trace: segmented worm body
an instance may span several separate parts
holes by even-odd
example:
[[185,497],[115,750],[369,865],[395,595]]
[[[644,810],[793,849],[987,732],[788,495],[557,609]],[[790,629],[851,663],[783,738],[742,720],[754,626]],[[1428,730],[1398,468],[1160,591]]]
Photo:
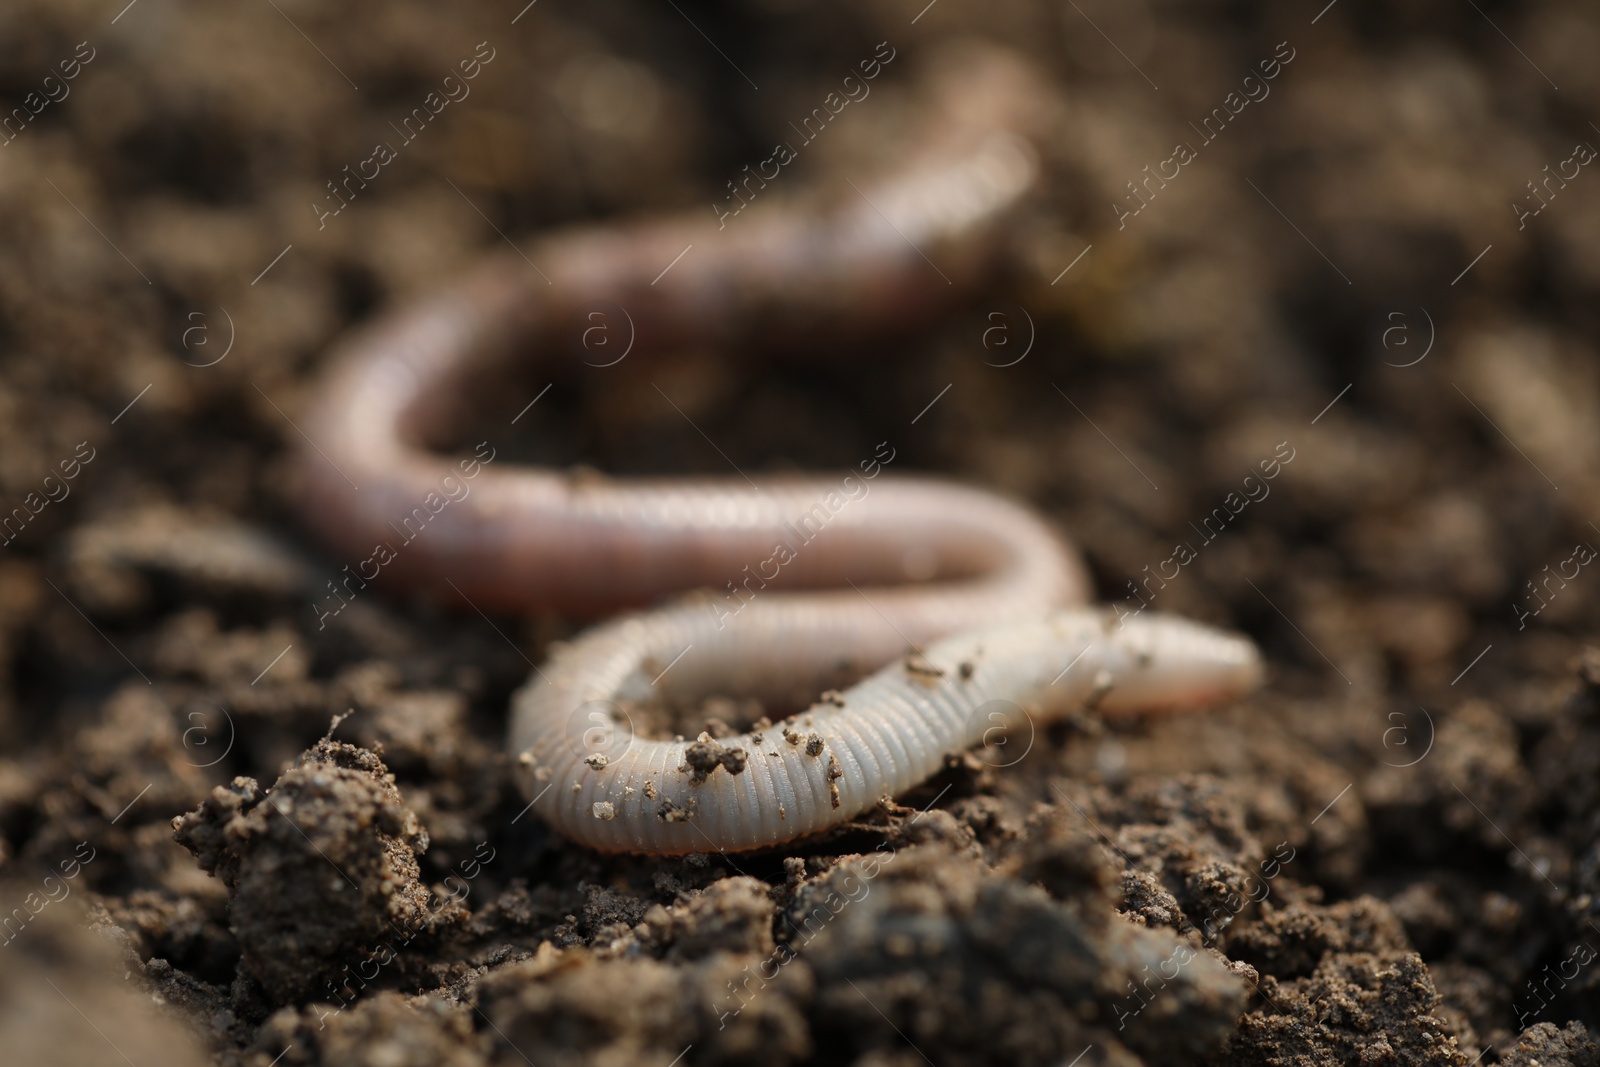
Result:
[[[335,548],[360,555],[404,537],[383,562],[416,586],[450,589],[480,608],[602,614],[698,587],[716,592],[603,625],[557,651],[514,700],[510,737],[520,779],[537,812],[565,835],[600,849],[675,852],[762,847],[822,829],[912,786],[995,728],[1091,701],[1106,709],[1193,705],[1249,689],[1260,673],[1252,645],[1175,619],[1134,619],[1117,628],[1086,610],[1058,610],[1086,600],[1090,586],[1072,551],[1033,513],[985,491],[938,481],[882,474],[882,451],[839,478],[605,479],[450,460],[441,452],[465,420],[466,404],[531,348],[574,363],[583,355],[572,346],[594,309],[624,309],[635,327],[640,357],[683,343],[728,343],[753,323],[878,333],[915,320],[996,261],[998,226],[1035,178],[1035,156],[1021,134],[1035,89],[1016,62],[992,56],[963,62],[959,77],[935,84],[933,133],[903,171],[824,212],[750,211],[722,230],[702,220],[584,231],[545,242],[528,259],[499,257],[456,287],[381,323],[345,348],[309,413],[301,462],[309,515]],[[715,693],[749,693],[791,708],[828,682],[847,683],[910,649],[924,649],[782,724],[720,739],[647,740],[640,731],[658,707]],[[427,530],[413,540],[399,528],[413,515]],[[470,470],[471,495],[449,491]]]
[[[1022,758],[1036,724],[1086,705],[1108,712],[1196,707],[1250,689],[1260,679],[1260,661],[1252,643],[1172,616],[1141,616],[1121,625],[1104,612],[1079,607],[964,631],[925,646],[783,723],[719,740],[703,734],[694,742],[642,739],[626,710],[663,698],[687,702],[730,687],[778,702],[832,669],[852,636],[831,605],[776,603],[746,624],[716,631],[703,609],[646,614],[599,627],[556,655],[515,697],[511,738],[542,815],[570,837],[598,849],[677,853],[755,848],[824,829],[920,783],[943,766],[946,757],[1006,733],[1005,745],[984,750],[1006,764]],[[652,685],[661,664],[690,644],[703,655],[675,665]]]

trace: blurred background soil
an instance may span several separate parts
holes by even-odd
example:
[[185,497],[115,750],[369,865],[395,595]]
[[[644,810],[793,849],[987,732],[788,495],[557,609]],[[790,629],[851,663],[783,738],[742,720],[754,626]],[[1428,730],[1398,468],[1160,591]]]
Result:
[[[25,109],[0,151],[0,509],[26,508],[0,554],[0,1059],[27,1064],[825,1064],[1595,1064],[1600,1012],[1600,571],[1600,367],[1600,184],[1578,146],[1600,145],[1600,17],[1582,1],[1240,2],[574,4],[11,0],[0,11],[0,103]],[[1201,717],[1107,724],[1086,716],[1040,732],[1021,761],[973,758],[831,838],[744,857],[606,858],[566,845],[521,812],[501,751],[506,698],[571,618],[487,618],[378,587],[320,630],[312,604],[343,566],[305,538],[286,455],[325,352],[352,325],[447,285],[489,248],[585,221],[704,211],[885,40],[897,57],[769,193],[776,205],[884,170],[924,59],[953,39],[989,40],[1027,55],[1050,79],[1044,186],[1017,227],[1014,267],[921,334],[865,349],[834,337],[804,359],[768,360],[768,339],[563,377],[512,432],[507,420],[545,384],[536,367],[483,409],[511,457],[625,473],[727,470],[655,382],[745,471],[840,468],[892,441],[896,470],[936,471],[1026,499],[1081,543],[1105,599],[1242,628],[1266,649],[1272,683],[1241,705]],[[476,78],[335,217],[328,189],[466,59],[493,53]],[[1132,190],[1180,141],[1197,149],[1176,178]],[[1236,505],[1245,475],[1289,454],[1266,497]]]

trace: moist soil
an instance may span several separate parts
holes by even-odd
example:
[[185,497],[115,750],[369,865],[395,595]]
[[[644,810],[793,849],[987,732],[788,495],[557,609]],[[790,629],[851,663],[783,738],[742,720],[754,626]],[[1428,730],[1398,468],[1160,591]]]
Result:
[[[1600,1064],[1600,579],[1588,566],[1600,541],[1600,374],[1593,356],[1600,285],[1600,181],[1584,168],[1600,138],[1600,22],[1586,3],[1118,4],[609,4],[243,4],[13,0],[0,11],[0,101],[21,107],[0,157],[0,500],[11,519],[0,554],[0,1038],[7,1063],[292,1065],[684,1064],[1519,1064]],[[896,471],[932,471],[1025,499],[1078,542],[1108,603],[1184,614],[1249,633],[1272,665],[1264,691],[1206,715],[1107,722],[1087,713],[964,757],[922,787],[822,838],[741,856],[605,857],[567,844],[526,813],[502,751],[507,699],[547,648],[586,622],[548,614],[490,618],[376,582],[323,626],[316,609],[345,565],[307,538],[289,454],[328,348],[350,328],[448,285],[488,250],[555,228],[726,205],[727,186],[887,40],[896,58],[750,209],[803,210],[892,163],[922,63],[955,39],[985,39],[1030,57],[1050,86],[1042,188],[1016,230],[1011,266],[918,333],[869,343],[820,328],[798,353],[754,325],[745,340],[551,378],[535,364],[476,410],[510,460],[625,474],[844,469],[889,441]],[[479,72],[365,184],[330,189],[474,56]]]

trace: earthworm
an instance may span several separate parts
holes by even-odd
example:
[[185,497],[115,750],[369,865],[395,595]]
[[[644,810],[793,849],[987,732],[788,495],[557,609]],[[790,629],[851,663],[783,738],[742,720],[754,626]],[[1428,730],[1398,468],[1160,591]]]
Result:
[[[1026,737],[1037,723],[1086,705],[1107,712],[1196,707],[1247,691],[1258,683],[1262,667],[1253,643],[1176,617],[1155,615],[1118,620],[1093,608],[1066,608],[1038,617],[972,629],[932,643],[785,722],[720,740],[702,734],[695,742],[643,739],[626,713],[656,698],[683,702],[728,689],[781,701],[829,670],[853,637],[856,622],[838,607],[776,597],[750,606],[760,614],[718,630],[706,612],[689,607],[644,614],[600,626],[562,650],[514,698],[510,744],[540,815],[567,836],[599,850],[677,853],[740,850],[770,845],[830,827],[920,783],[943,766],[947,754],[961,752],[1001,730]],[[704,653],[675,665],[652,684],[652,672],[688,645]]]
[[[673,852],[760,847],[823,828],[915,784],[996,724],[967,720],[987,700],[1054,710],[1094,696],[1104,708],[1192,704],[1248,689],[1259,672],[1252,645],[1175,620],[1134,620],[1112,631],[1086,613],[1049,614],[1087,598],[1090,584],[1073,551],[1031,511],[984,491],[929,479],[878,475],[895,454],[888,441],[844,477],[610,479],[449,459],[445,454],[468,409],[528,349],[574,364],[583,356],[572,343],[596,308],[624,309],[635,327],[640,358],[677,344],[731,344],[757,322],[785,333],[820,322],[839,332],[879,334],[914,321],[986,274],[1003,249],[1002,220],[1032,186],[1038,163],[1027,139],[1031,103],[1044,95],[1017,60],[989,51],[968,56],[932,88],[931,132],[900,171],[819,212],[761,206],[732,220],[686,219],[579,231],[542,242],[526,257],[497,256],[456,286],[389,317],[344,347],[308,411],[300,460],[307,516],[338,551],[363,555],[386,545],[382,566],[419,588],[456,593],[481,610],[547,609],[597,616],[694,588],[714,594],[605,624],[557,651],[514,700],[510,737],[520,782],[540,814],[562,833],[598,848]],[[623,719],[662,698],[717,692],[758,694],[793,706],[822,679],[844,682],[947,633],[980,629],[929,647],[910,669],[891,667],[784,726],[720,742],[645,741]]]

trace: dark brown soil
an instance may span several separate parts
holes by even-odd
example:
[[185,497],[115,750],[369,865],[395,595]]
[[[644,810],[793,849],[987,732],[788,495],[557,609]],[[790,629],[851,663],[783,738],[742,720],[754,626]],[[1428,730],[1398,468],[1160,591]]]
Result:
[[[1600,183],[1574,146],[1600,145],[1600,17],[1582,0],[1240,3],[755,4],[357,3],[10,0],[0,18],[0,350],[0,756],[0,1061],[22,1064],[425,1065],[1187,1064],[1600,1065],[1600,585],[1589,545],[1600,545]],[[700,430],[745,471],[843,467],[890,439],[897,469],[932,470],[1025,498],[1080,541],[1106,599],[1238,626],[1262,643],[1273,669],[1264,693],[1205,717],[1052,726],[1003,768],[973,758],[829,839],[742,857],[608,858],[567,845],[521,811],[501,747],[507,697],[572,618],[484,618],[378,585],[321,629],[312,603],[343,565],[307,540],[286,454],[326,350],[347,328],[450,283],[486,250],[553,226],[706,207],[885,39],[898,57],[768,194],[772,204],[889,166],[920,63],[945,40],[975,36],[1030,55],[1054,87],[1044,191],[1018,229],[1016,267],[921,335],[867,348],[828,334],[801,359],[767,359],[773,337],[560,379],[514,430],[508,421],[546,384],[536,369],[482,406],[510,458],[618,472],[730,472]],[[327,190],[467,58],[489,54],[465,99],[451,104],[336,216]],[[1195,149],[1176,177],[1145,183],[1178,141]],[[1242,502],[1246,476],[1272,460],[1268,495]]]

